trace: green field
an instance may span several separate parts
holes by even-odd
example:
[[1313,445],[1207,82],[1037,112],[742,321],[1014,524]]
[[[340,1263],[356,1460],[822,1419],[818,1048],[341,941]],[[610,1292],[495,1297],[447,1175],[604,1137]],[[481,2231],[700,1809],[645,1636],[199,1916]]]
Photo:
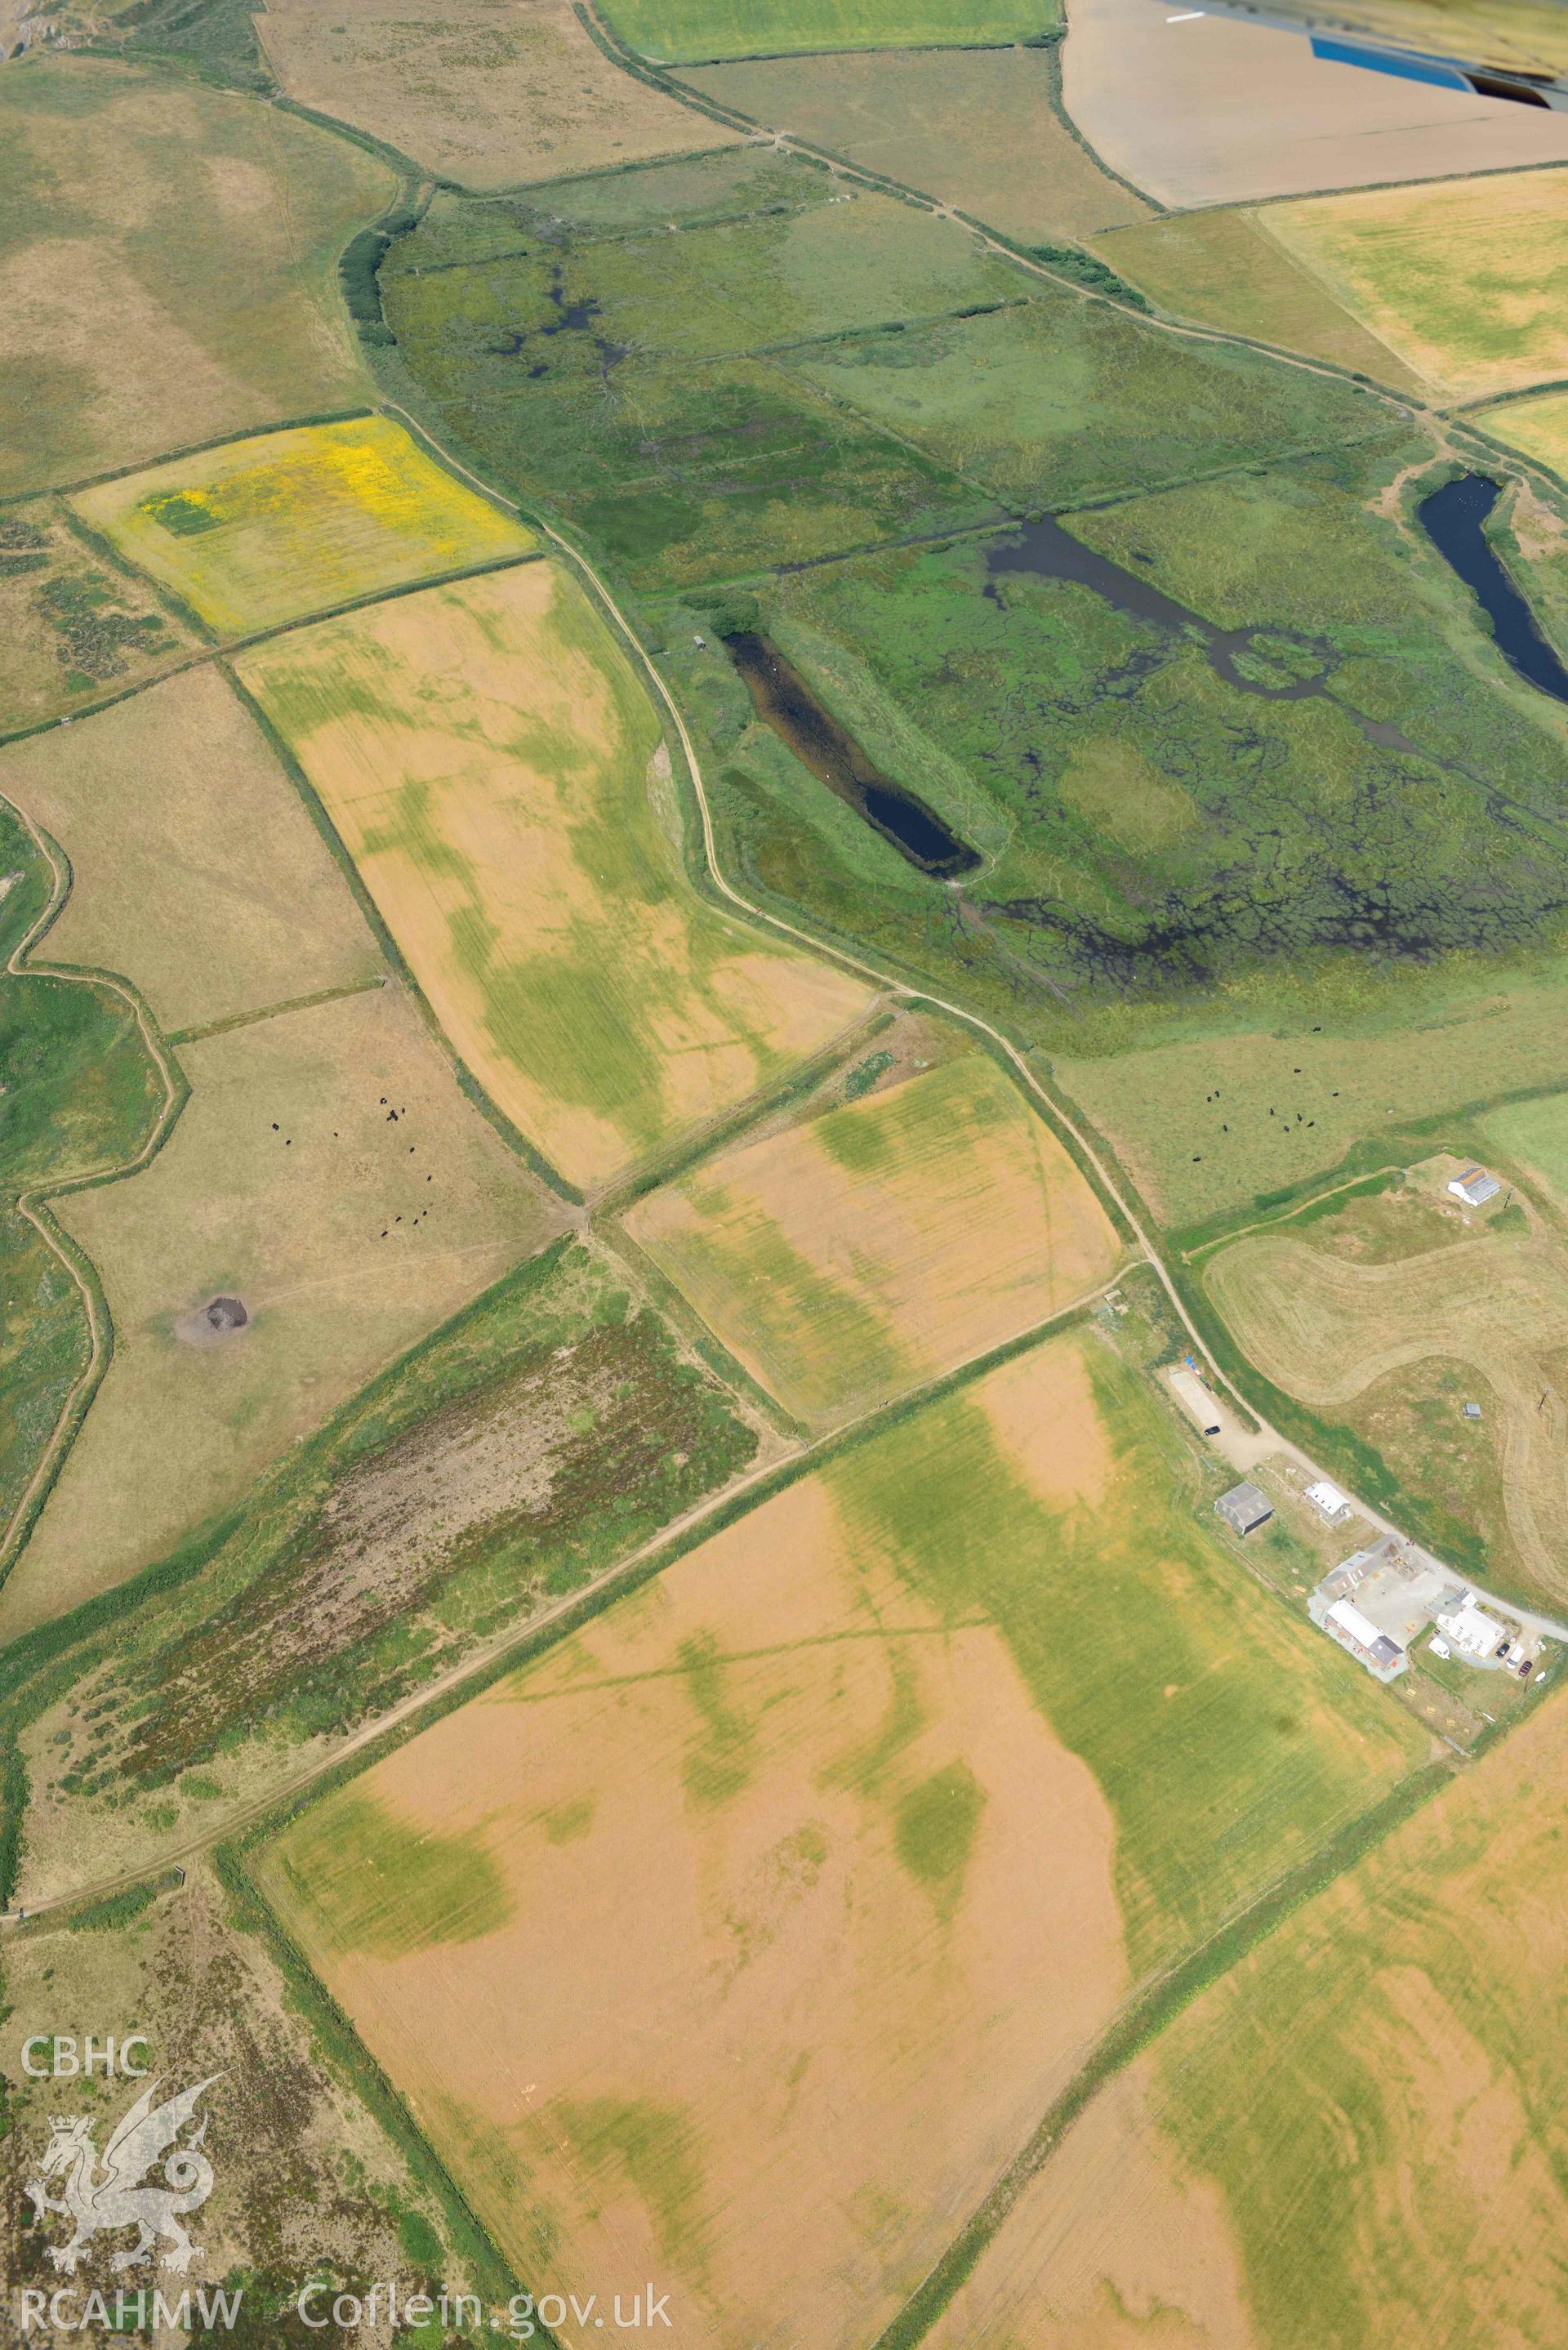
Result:
[[90,1336],[80,1292],[57,1253],[47,1246],[31,1223],[9,1205],[0,1206],[0,1537],[53,1436],[70,1392],[87,1368],[90,1355]]
[[1029,39],[1060,21],[1053,0],[612,0],[606,13],[624,41],[651,59],[665,62],[817,49],[840,50],[906,44],[1010,44]]
[[1216,208],[1179,214],[1130,230],[1117,226],[1095,246],[1103,258],[1168,312],[1330,362],[1406,393],[1423,393],[1422,382],[1399,357],[1266,234],[1267,214]]
[[1028,302],[1000,313],[888,334],[870,333],[786,354],[789,368],[876,423],[898,432],[1019,507],[1062,508],[1118,492],[1184,480],[1241,463],[1372,437],[1383,430],[1384,411],[1365,392],[1233,348],[1184,342],[1139,321],[1121,307],[1085,299],[1035,280]]
[[1547,1185],[1555,1202],[1563,1212],[1568,1212],[1568,1095],[1551,1094],[1540,1098],[1509,1105],[1492,1112],[1484,1121],[1484,1132],[1511,1161],[1522,1165]]
[[[401,241],[385,287],[386,315],[427,390],[436,398],[489,398],[516,391],[526,383],[614,385],[614,372],[624,354],[686,362],[843,334],[894,319],[928,317],[1022,298],[1028,287],[1011,265],[987,255],[967,229],[877,194],[848,191],[836,202],[815,201],[712,224],[691,223],[673,234],[664,221],[647,234],[527,244],[527,250],[424,275],[424,232]],[[819,200],[822,176],[803,167],[797,184]]]
[[828,170],[783,151],[747,144],[704,155],[540,182],[481,203],[452,191],[437,190],[413,236],[396,240],[382,265],[381,285],[388,292],[415,266],[426,268],[537,252],[566,235],[571,250],[583,242],[728,222],[742,223],[765,213],[774,218],[830,203],[840,190]]
[[1149,216],[1145,202],[1103,171],[1065,124],[1054,103],[1055,57],[1044,50],[973,49],[956,55],[935,49],[773,60],[713,68],[682,76],[687,86],[767,127],[787,126],[793,136],[942,201],[1027,244],[1061,235],[1076,237]]
[[[1558,2249],[1568,2216],[1562,2119],[1564,1931],[1554,1891],[1562,1875],[1563,1721],[1554,1702],[1267,1939],[1171,2026],[1135,2071],[1101,2092],[1025,2193],[931,2344],[976,2350],[1072,2337],[1055,2327],[1157,2308],[1160,2330],[1191,2344],[1243,2340],[1276,2350],[1370,2350],[1396,2340],[1488,2350],[1501,2338],[1548,2345],[1562,2332]],[[1107,2218],[1106,2178],[1124,2182],[1134,2199]]]
[[0,493],[79,478],[278,418],[351,404],[364,396],[365,378],[335,281],[337,256],[351,234],[388,206],[397,185],[391,171],[357,147],[286,113],[204,84],[108,60],[35,51],[0,78],[0,304],[8,320],[0,392],[7,415]]

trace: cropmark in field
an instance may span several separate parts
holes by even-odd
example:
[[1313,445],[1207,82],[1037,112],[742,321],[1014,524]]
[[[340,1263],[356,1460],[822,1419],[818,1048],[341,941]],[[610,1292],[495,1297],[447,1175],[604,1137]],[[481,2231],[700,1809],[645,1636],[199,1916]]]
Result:
[[1152,1399],[1093,1333],[1058,1337],[793,1485],[584,1630],[294,1820],[259,1856],[261,1883],[520,2272],[570,2290],[635,2272],[670,2290],[676,2324],[729,2341],[795,2337],[830,2350],[871,2339],[1085,2055],[1125,1991],[1401,1776],[1422,1742],[1415,1725],[1220,1556],[1176,1492],[1174,1441]]
[[78,515],[223,635],[252,632],[431,576],[525,556],[539,542],[524,525],[457,480],[421,449],[401,426],[379,415],[289,430],[208,450],[84,491],[71,502]]
[[132,583],[91,553],[69,532],[53,502],[41,499],[7,507],[0,515],[0,731],[37,723],[101,694],[169,667],[192,650],[192,638],[156,600],[144,583]]
[[309,107],[369,130],[442,175],[478,189],[513,185],[555,173],[615,169],[671,152],[723,146],[740,135],[632,77],[605,54],[566,0],[529,0],[527,6],[503,8],[491,0],[445,0],[438,20],[421,0],[359,0],[350,12],[333,0],[271,0],[256,26],[284,88]]
[[392,985],[230,1031],[180,1048],[192,1091],[170,1138],[148,1168],[129,1180],[69,1195],[56,1211],[101,1275],[116,1334],[113,1358],[26,1549],[0,1596],[0,1636],[9,1637],[119,1583],[239,1500],[254,1475],[382,1367],[559,1228],[558,1209],[468,1104],[408,997]]
[[[1568,1381],[1563,1374],[1562,1343],[1568,1310],[1568,1263],[1561,1241],[1535,1223],[1525,1233],[1487,1232],[1468,1243],[1388,1263],[1349,1263],[1288,1233],[1248,1235],[1216,1254],[1206,1272],[1208,1293],[1250,1361],[1285,1393],[1376,1438],[1367,1409],[1379,1382],[1439,1360],[1470,1367],[1502,1421],[1501,1468],[1506,1528],[1493,1547],[1492,1570],[1500,1579],[1560,1606],[1568,1594]],[[1417,1492],[1440,1501],[1442,1482],[1419,1456],[1398,1462]],[[1450,1426],[1459,1419],[1462,1398],[1454,1396],[1443,1415]]]
[[298,756],[448,1035],[496,1106],[576,1184],[597,1184],[742,1099],[859,1018],[870,999],[860,983],[731,922],[697,897],[683,873],[680,813],[656,715],[641,684],[583,593],[561,567],[540,562],[499,577],[401,598],[254,650],[239,671]]
[[1220,1980],[1088,2107],[1012,2210],[943,2320],[924,2338],[932,2350],[1064,2350],[1164,2339],[1197,2350],[1359,2350],[1430,2340],[1460,2350],[1558,2341],[1563,2324],[1558,2251],[1568,2220],[1563,2130],[1568,1947],[1559,1888],[1568,1773],[1568,1725],[1552,1702]]
[[1449,400],[1471,400],[1568,374],[1568,327],[1563,322],[1568,276],[1563,239],[1568,224],[1568,171],[1536,171],[1342,195],[1272,206],[1258,220],[1291,257],[1303,265],[1424,380]]
[[635,1205],[626,1225],[760,1381],[796,1413],[837,1416],[940,1373],[1044,1319],[1110,1276],[1120,1253],[1115,1232],[1082,1174],[1016,1088],[986,1055],[971,1052],[878,1093],[722,1155]]

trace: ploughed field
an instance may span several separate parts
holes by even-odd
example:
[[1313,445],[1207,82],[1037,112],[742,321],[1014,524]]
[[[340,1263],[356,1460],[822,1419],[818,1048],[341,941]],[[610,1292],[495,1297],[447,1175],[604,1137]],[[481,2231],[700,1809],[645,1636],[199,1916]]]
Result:
[[869,992],[832,967],[742,927],[699,898],[683,870],[682,813],[647,691],[573,576],[557,563],[534,563],[489,580],[425,591],[278,639],[244,655],[238,672],[299,760],[448,1036],[496,1108],[576,1185],[597,1185],[768,1085],[864,1014]]
[[743,1139],[633,1206],[625,1225],[763,1386],[798,1415],[842,1418],[941,1372],[1044,1320],[1108,1278],[1121,1253],[1114,1232],[1084,1177],[1012,1081],[985,1054],[971,1051],[861,1100],[846,1102],[760,1140]]
[[[689,2316],[735,2339],[786,2323],[823,2344],[860,2342],[894,2311],[1092,2045],[1130,1983],[1175,1957],[1398,1781],[1425,1744],[1418,1729],[1232,1566],[1179,1495],[1175,1440],[1150,1396],[1097,1336],[1084,1328],[1049,1341],[791,1485],[566,1640],[292,1821],[258,1857],[266,1893],[518,2269],[581,2286],[624,2262],[669,2281]],[[528,1982],[525,2013],[504,1988]]]

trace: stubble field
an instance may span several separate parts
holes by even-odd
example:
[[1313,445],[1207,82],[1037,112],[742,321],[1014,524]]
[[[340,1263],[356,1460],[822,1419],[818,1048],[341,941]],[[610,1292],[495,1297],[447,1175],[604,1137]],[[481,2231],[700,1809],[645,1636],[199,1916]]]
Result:
[[198,452],[78,494],[72,504],[82,518],[223,636],[255,631],[430,576],[532,555],[539,542],[525,526],[453,477],[389,419],[378,415],[286,431]]
[[[687,2317],[737,2339],[790,2325],[825,2345],[858,2342],[897,2305],[1092,2042],[1123,1990],[1401,1775],[1420,1734],[1228,1565],[1173,1492],[1168,1438],[1150,1399],[1092,1335],[1054,1340],[794,1485],[569,1640],[294,1821],[261,1856],[264,1887],[516,2263],[573,2287],[624,2263],[669,2282]],[[569,1909],[579,1929],[567,1946],[546,1922]],[[530,1983],[526,2023],[501,1987]]]
[[246,97],[104,59],[36,51],[0,78],[0,305],[8,321],[0,389],[8,419],[0,493],[76,479],[289,415],[315,412],[362,398],[367,381],[335,285],[337,259],[352,234],[383,211],[397,191],[392,172],[348,141]]
[[541,562],[493,579],[400,599],[252,651],[239,671],[296,751],[454,1045],[499,1108],[576,1184],[597,1184],[742,1099],[860,1017],[869,999],[861,983],[731,923],[697,897],[683,871],[679,810],[653,706],[601,619],[564,568]]
[[794,1413],[841,1417],[943,1371],[1042,1321],[1110,1276],[1120,1253],[1115,1233],[1084,1177],[1014,1087],[985,1055],[971,1053],[760,1141],[742,1143],[635,1205],[626,1226],[759,1380]]

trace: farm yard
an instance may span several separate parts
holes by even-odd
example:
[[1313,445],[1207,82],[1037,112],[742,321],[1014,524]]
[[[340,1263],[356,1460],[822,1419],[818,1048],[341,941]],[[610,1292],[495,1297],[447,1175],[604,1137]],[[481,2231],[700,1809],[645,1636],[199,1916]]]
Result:
[[1065,125],[1053,102],[1054,59],[1046,49],[919,49],[771,59],[684,72],[680,82],[717,103],[938,199],[1025,244],[1064,236],[1077,238],[1150,216],[1150,206],[1103,171]]
[[649,58],[666,61],[813,50],[852,50],[883,46],[948,44],[975,46],[1023,42],[1060,22],[1054,0],[614,0],[607,14],[622,40]]
[[[230,685],[211,667],[202,667],[119,703],[68,731],[57,728],[0,748],[0,790],[62,845],[72,865],[72,889],[47,937],[50,958],[117,972],[130,978],[165,1029],[206,1028],[316,994],[370,983],[384,968],[370,931],[275,754]],[[254,844],[265,837],[268,854],[258,864]]]
[[1005,2220],[928,2343],[950,2350],[1127,2341],[1153,2324],[1191,2344],[1261,2343],[1274,2350],[1387,2342],[1391,2311],[1409,2339],[1428,2335],[1466,2350],[1496,2342],[1501,2311],[1516,2340],[1552,2340],[1562,2314],[1554,2260],[1565,2217],[1557,2116],[1564,1923],[1557,1889],[1568,1748],[1559,1707],[1538,1714],[1218,1981],[1087,2107]]
[[[148,1168],[126,1181],[70,1195],[55,1212],[100,1274],[118,1336],[114,1357],[26,1551],[0,1594],[0,1637],[9,1638],[125,1580],[237,1503],[257,1472],[409,1347],[561,1227],[559,1209],[464,1099],[443,1057],[402,991],[390,985],[186,1044],[180,1055],[192,1091],[171,1136]],[[240,1302],[242,1322],[208,1309],[226,1297]]]
[[253,650],[239,672],[297,755],[448,1035],[491,1100],[576,1185],[598,1184],[739,1102],[862,1017],[871,999],[858,981],[735,924],[697,896],[683,872],[680,805],[648,695],[582,590],[558,565],[537,563],[489,580],[401,598]]
[[530,0],[526,7],[504,12],[488,0],[445,0],[442,17],[434,22],[421,0],[364,0],[348,12],[335,0],[271,0],[256,24],[267,57],[290,97],[369,131],[443,176],[475,189],[506,187],[562,172],[620,167],[673,152],[722,146],[736,134],[638,82],[610,62],[565,0]]
[[231,432],[361,399],[368,383],[332,279],[348,237],[389,204],[397,184],[387,166],[330,132],[218,88],[106,60],[36,52],[0,76],[0,303],[8,322],[0,385],[8,421],[0,456],[0,494],[72,482]]
[[[895,2308],[1136,1980],[1208,1932],[1229,1908],[1400,1779],[1425,1742],[1224,1561],[1172,1491],[1168,1434],[1153,1403],[1096,1336],[1055,1338],[798,1482],[558,1647],[291,1821],[256,1856],[261,1885],[516,2264],[578,2284],[627,2261],[669,2280],[685,2309],[728,2337],[786,2321],[822,2344],[858,2342]],[[527,2029],[498,1984],[530,1982]],[[545,1921],[569,1913],[580,1929],[567,1944]],[[874,2028],[857,1985],[877,1984]]]
[[[1243,1237],[1212,1257],[1204,1274],[1209,1296],[1245,1355],[1275,1387],[1375,1443],[1407,1487],[1460,1519],[1477,1500],[1480,1554],[1497,1582],[1551,1606],[1568,1596],[1568,1559],[1562,1531],[1568,1492],[1568,1405],[1559,1360],[1563,1314],[1568,1307],[1568,1263],[1560,1237],[1532,1218],[1526,1232],[1480,1231],[1462,1245],[1385,1263],[1345,1262],[1289,1232]],[[1438,1473],[1461,1440],[1473,1440],[1480,1458],[1467,1477]],[[1459,1429],[1461,1409],[1479,1378],[1486,1393],[1480,1429]],[[1433,1371],[1440,1365],[1459,1374],[1437,1384]],[[1489,1412],[1498,1424],[1495,1440],[1486,1427]]]
[[1445,400],[1469,400],[1561,377],[1568,370],[1568,331],[1561,322],[1568,265],[1557,259],[1568,211],[1568,172],[1533,172],[1370,192],[1270,207],[1262,218],[1271,234]]
[[224,634],[250,633],[437,574],[522,558],[537,551],[535,536],[429,458],[401,426],[377,415],[303,427],[205,451],[78,494],[74,510],[157,581],[183,598],[210,627]]
[[1116,1234],[1084,1178],[1009,1078],[983,1054],[971,1052],[760,1140],[744,1140],[632,1207],[625,1226],[762,1384],[798,1415],[842,1417],[941,1372],[1047,1318],[1108,1278],[1120,1254]]

